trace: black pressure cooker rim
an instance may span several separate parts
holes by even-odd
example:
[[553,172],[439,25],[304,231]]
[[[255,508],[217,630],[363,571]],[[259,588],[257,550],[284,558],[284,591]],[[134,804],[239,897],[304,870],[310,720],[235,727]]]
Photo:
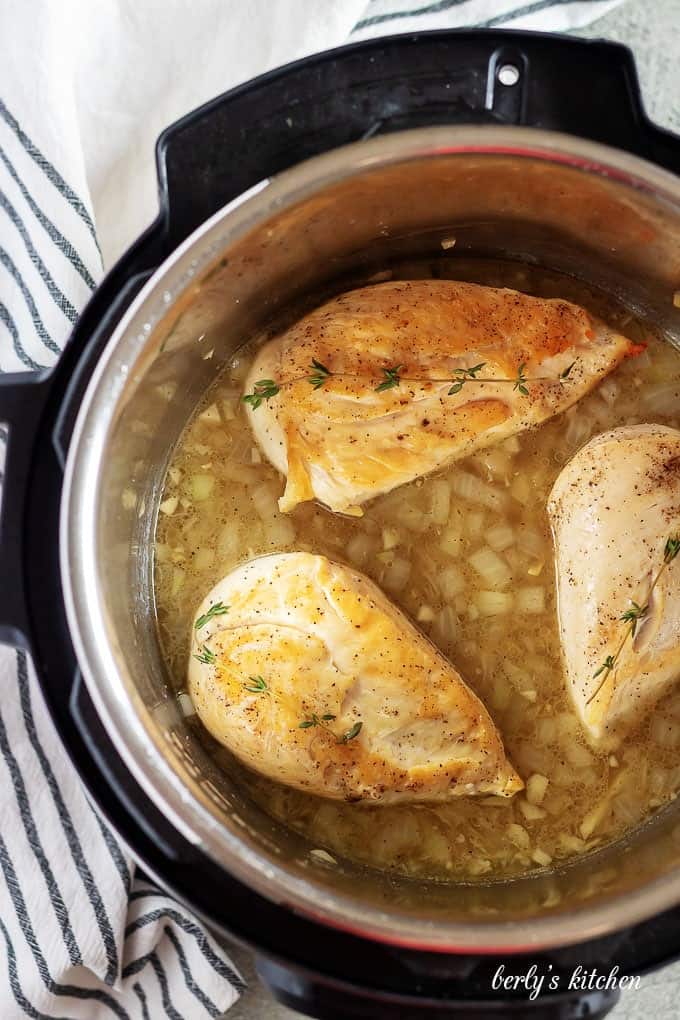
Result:
[[[189,233],[218,209],[257,181],[320,151],[381,131],[428,123],[522,123],[571,132],[632,151],[677,172],[680,167],[680,141],[646,119],[631,53],[619,45],[529,33],[452,31],[369,40],[297,62],[263,76],[208,103],[176,123],[160,137],[157,150],[161,210],[156,220],[112,269],[88,303],[55,370],[38,379],[5,375],[0,387],[0,411],[10,428],[0,565],[9,581],[0,594],[0,633],[30,649],[53,721],[93,800],[147,871],[204,917],[261,953],[263,975],[291,1005],[311,1001],[326,1016],[347,1015],[358,996],[382,995],[392,1010],[425,1009],[428,997],[454,1012],[456,999],[471,1017],[474,1001],[485,1009],[510,1010],[506,1000],[488,1002],[490,968],[509,957],[441,955],[382,945],[319,924],[260,897],[232,879],[174,830],[133,781],[104,732],[78,673],[65,618],[58,560],[58,521],[62,471],[76,412],[92,371],[116,323],[151,274]],[[680,951],[680,911],[672,910],[630,930],[578,946],[579,957],[637,973],[659,965]],[[458,88],[448,103],[405,100],[396,115],[378,116],[396,80],[384,71],[387,64],[418,76],[426,64],[440,76],[453,67]],[[515,63],[522,71],[521,90],[510,97],[492,87],[499,62]],[[255,122],[260,128],[248,167],[228,157]],[[338,105],[360,94],[371,93],[363,108],[340,119]],[[542,966],[569,964],[568,949],[536,956]],[[551,1016],[572,1016],[574,995],[568,1001],[551,997]],[[578,66],[582,101],[562,75],[567,66]],[[282,111],[293,114],[294,145]],[[321,102],[334,81],[333,101]],[[227,911],[216,913],[215,902],[228,903]],[[377,1000],[367,1015],[381,1016]],[[341,999],[348,1013],[332,1012]],[[513,959],[529,965],[533,954]],[[591,1016],[604,1006],[592,1000]],[[376,77],[367,82],[369,61]]]

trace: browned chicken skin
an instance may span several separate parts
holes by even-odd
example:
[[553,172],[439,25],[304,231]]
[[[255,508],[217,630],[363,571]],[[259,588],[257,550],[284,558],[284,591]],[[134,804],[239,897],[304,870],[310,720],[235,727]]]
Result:
[[[535,426],[573,404],[636,348],[632,343],[578,306],[564,300],[535,298],[516,291],[449,281],[419,280],[385,283],[344,293],[313,311],[259,351],[246,382],[246,393],[261,379],[273,379],[280,392],[248,411],[255,436],[268,459],[288,478],[280,509],[287,512],[305,500],[316,499],[335,511],[361,516],[361,505],[376,496],[522,430]],[[330,372],[318,389],[310,383],[314,360]],[[377,386],[390,380],[390,370],[397,384],[378,391]],[[463,385],[454,394],[448,391],[462,377]],[[473,379],[460,373],[479,366]]]

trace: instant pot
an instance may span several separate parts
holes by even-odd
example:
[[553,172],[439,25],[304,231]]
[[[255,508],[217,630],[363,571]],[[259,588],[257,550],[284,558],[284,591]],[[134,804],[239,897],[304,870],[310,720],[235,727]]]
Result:
[[604,1016],[619,995],[610,976],[636,975],[671,960],[680,950],[680,814],[672,804],[623,841],[560,868],[508,881],[458,885],[409,879],[311,853],[314,847],[264,814],[214,762],[179,709],[162,659],[155,627],[152,544],[163,477],[172,450],[200,397],[243,340],[314,293],[365,283],[396,259],[492,258],[547,267],[583,280],[663,330],[669,342],[680,342],[680,311],[674,304],[680,270],[680,140],[650,123],[644,113],[631,54],[618,45],[534,34],[472,31],[405,35],[352,45],[289,65],[223,95],[166,130],[157,148],[160,215],[105,278],[85,309],[57,368],[45,375],[7,375],[0,379],[0,419],[9,429],[2,510],[0,616],[2,638],[30,651],[57,729],[90,794],[149,875],[216,927],[253,948],[260,973],[278,999],[315,1017],[529,1016],[563,1018]]

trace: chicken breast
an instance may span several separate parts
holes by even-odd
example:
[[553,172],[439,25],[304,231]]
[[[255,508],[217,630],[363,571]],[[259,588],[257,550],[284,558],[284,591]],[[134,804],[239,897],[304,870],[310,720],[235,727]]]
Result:
[[577,453],[557,477],[548,505],[556,546],[560,630],[567,681],[573,704],[592,743],[604,749],[615,749],[625,734],[680,677],[680,558],[675,559],[676,548],[667,542],[680,534],[680,432],[663,426],[645,424],[620,428],[596,437]]
[[538,424],[575,403],[636,347],[585,310],[564,300],[543,300],[510,290],[442,280],[419,280],[385,283],[344,293],[315,310],[259,350],[244,387],[251,425],[259,445],[270,462],[288,478],[279,509],[286,513],[305,500],[317,499],[332,510],[360,516],[365,501],[522,430]]
[[242,565],[217,584],[200,607],[195,621],[189,671],[189,691],[201,719],[213,736],[251,768],[275,780],[327,798],[386,802],[436,800],[481,793],[511,796],[524,785],[505,756],[502,741],[485,707],[463,681],[455,669],[367,577],[322,556],[299,552],[261,557]]

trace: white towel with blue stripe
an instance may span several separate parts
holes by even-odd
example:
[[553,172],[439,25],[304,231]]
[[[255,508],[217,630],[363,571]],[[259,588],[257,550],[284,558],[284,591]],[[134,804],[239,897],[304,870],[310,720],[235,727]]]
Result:
[[[105,269],[155,216],[157,199],[153,153],[154,139],[167,124],[216,94],[271,67],[342,42],[386,33],[468,25],[564,30],[602,15],[619,0],[432,0],[324,0],[195,0],[95,0],[4,0],[0,7],[0,270],[0,371],[34,370],[54,364],[77,317]],[[136,881],[130,855],[89,802],[53,728],[30,662],[22,651],[0,649],[0,1017],[75,1020],[194,1020],[222,1016],[243,989],[242,979],[218,943],[190,912],[147,882]],[[0,425],[0,468],[7,433]]]

